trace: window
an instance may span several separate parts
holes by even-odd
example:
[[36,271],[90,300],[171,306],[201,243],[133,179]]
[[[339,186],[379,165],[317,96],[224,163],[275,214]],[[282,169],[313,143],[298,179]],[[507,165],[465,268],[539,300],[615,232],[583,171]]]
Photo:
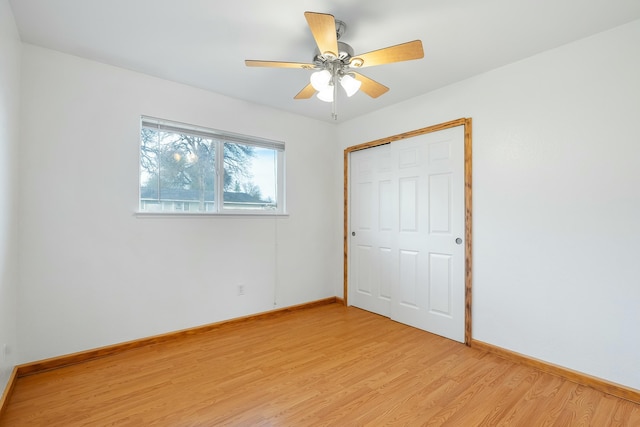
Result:
[[142,116],[140,140],[140,212],[170,212],[196,214],[207,213],[284,213],[284,143],[251,137]]

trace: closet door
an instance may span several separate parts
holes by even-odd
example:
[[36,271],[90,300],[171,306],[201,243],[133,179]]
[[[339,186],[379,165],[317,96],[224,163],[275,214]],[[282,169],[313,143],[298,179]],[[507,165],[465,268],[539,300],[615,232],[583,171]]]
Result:
[[351,229],[349,265],[350,276],[349,281],[350,294],[349,299],[352,305],[389,317],[393,275],[397,261],[393,259],[393,248],[396,232],[393,203],[397,197],[394,193],[395,189],[392,183],[392,172],[391,145],[389,144],[351,153],[351,180],[350,197]]
[[351,153],[350,217],[349,300],[352,305],[386,316],[403,323],[459,341],[464,342],[464,186],[464,128],[459,126],[452,128],[404,139],[387,145]]

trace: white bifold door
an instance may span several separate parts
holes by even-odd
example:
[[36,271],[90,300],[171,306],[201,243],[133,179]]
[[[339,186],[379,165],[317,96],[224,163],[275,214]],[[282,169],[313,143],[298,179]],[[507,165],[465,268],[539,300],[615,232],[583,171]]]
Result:
[[395,320],[464,343],[465,331],[465,277],[464,126],[456,127],[408,138],[388,144],[350,153],[349,222],[349,304],[383,315]]

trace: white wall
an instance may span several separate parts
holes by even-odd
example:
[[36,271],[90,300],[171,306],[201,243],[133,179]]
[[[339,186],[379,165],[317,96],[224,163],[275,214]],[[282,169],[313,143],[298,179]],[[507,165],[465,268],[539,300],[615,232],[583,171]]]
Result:
[[640,338],[640,261],[640,142],[638,128],[640,113],[640,20],[619,28],[579,41],[340,125],[339,138],[343,147],[463,117],[473,118],[473,338],[640,390]]
[[17,347],[16,312],[18,283],[17,268],[17,182],[18,175],[17,162],[18,150],[20,63],[20,50],[21,46],[12,11],[7,0],[0,0],[0,395],[5,387],[12,369],[16,361]]
[[[21,363],[186,328],[333,296],[336,282],[340,280],[335,252],[341,237],[326,231],[338,228],[336,216],[326,214],[327,204],[340,202],[332,184],[340,166],[334,162],[335,126],[45,49],[24,44],[22,73],[20,243],[19,337]],[[139,118],[142,114],[286,142],[288,218],[142,218],[134,216],[138,201]],[[237,296],[237,284],[245,285],[245,296]]]

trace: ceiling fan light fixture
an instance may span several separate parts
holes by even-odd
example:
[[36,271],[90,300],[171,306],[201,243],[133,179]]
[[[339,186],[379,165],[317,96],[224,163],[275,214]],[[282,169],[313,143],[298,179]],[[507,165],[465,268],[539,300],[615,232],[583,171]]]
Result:
[[361,82],[353,77],[351,74],[346,74],[340,79],[340,83],[347,95],[349,97],[353,96],[360,88]]
[[252,60],[245,60],[245,64],[250,67],[296,68],[314,71],[310,78],[310,82],[299,92],[295,95],[293,99],[309,99],[317,92],[317,98],[325,102],[332,103],[332,118],[337,120],[338,83],[342,86],[349,98],[361,89],[364,93],[372,98],[376,98],[387,92],[389,88],[361,74],[350,72],[352,70],[379,65],[424,58],[424,52],[421,40],[415,40],[379,49],[355,56],[353,48],[340,40],[346,29],[344,22],[337,20],[330,14],[306,11],[304,15],[316,45],[315,53],[311,63]]
[[327,86],[326,88],[318,92],[317,97],[319,99],[322,101],[330,103],[334,101],[334,87],[332,86]]
[[332,76],[328,70],[324,69],[323,70],[317,71],[311,74],[310,78],[310,82],[314,89],[320,92],[327,89],[330,85],[330,83]]

